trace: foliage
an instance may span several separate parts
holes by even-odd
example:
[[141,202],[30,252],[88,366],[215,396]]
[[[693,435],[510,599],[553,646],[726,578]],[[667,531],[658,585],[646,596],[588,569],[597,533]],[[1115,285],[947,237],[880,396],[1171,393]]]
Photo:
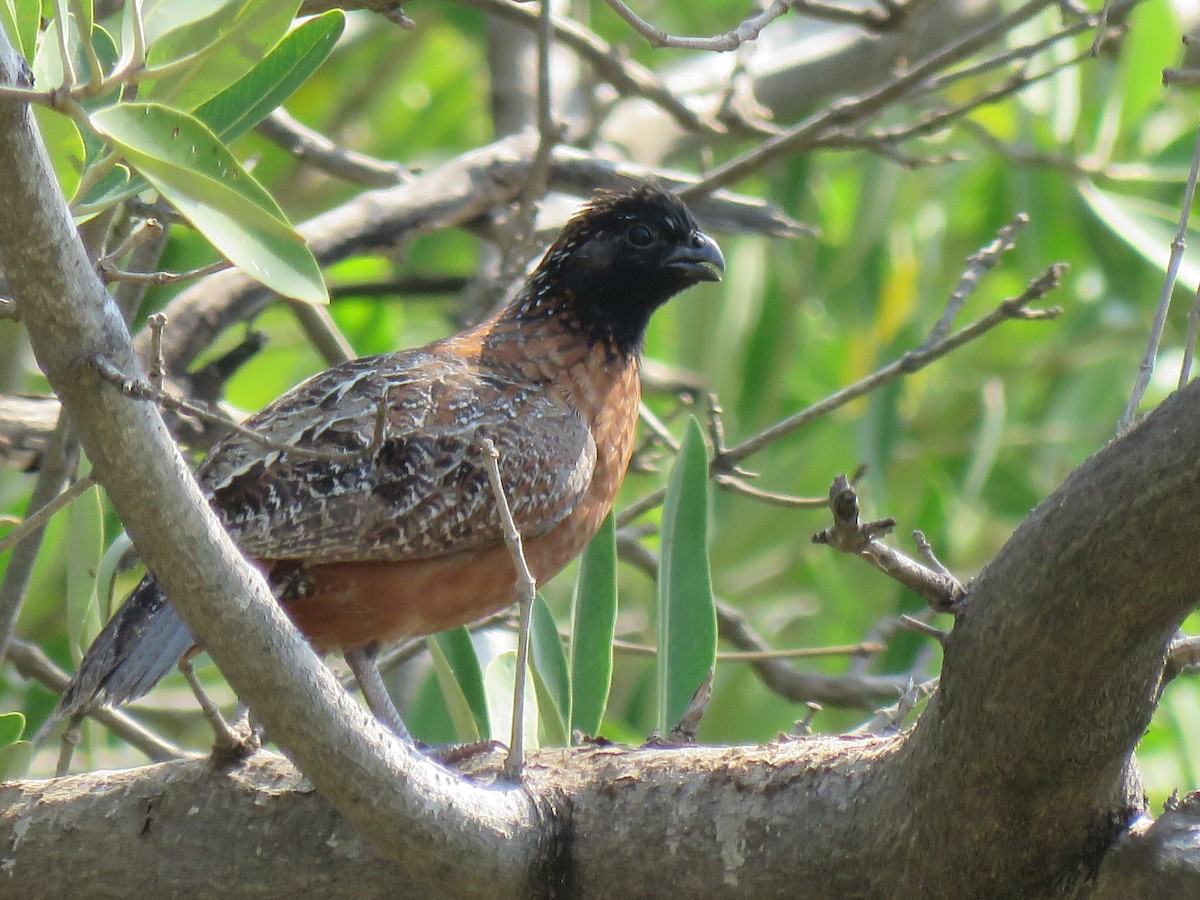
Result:
[[[895,516],[903,533],[920,527],[947,566],[965,581],[981,568],[1039,499],[1113,434],[1145,345],[1152,303],[1159,293],[1193,143],[1195,107],[1190,96],[1161,88],[1161,69],[1176,62],[1180,24],[1166,0],[1140,4],[1125,37],[1100,55],[967,115],[907,148],[921,158],[959,154],[963,160],[908,168],[864,148],[793,156],[737,184],[821,230],[809,240],[722,234],[729,272],[723,286],[698,288],[665,308],[652,323],[645,354],[677,379],[718,395],[731,445],[918,347],[941,315],[968,258],[1024,209],[1031,217],[1016,246],[967,299],[960,323],[993,309],[1052,261],[1069,261],[1072,274],[1055,298],[1064,314],[1052,323],[1008,323],[949,356],[766,447],[744,463],[771,492],[822,496],[834,474],[868,466],[859,489],[870,516]],[[76,102],[38,110],[58,176],[80,222],[103,215],[131,198],[160,195],[193,224],[172,227],[161,268],[181,272],[225,257],[282,294],[319,304],[332,288],[331,317],[358,354],[415,345],[450,332],[466,313],[457,297],[415,294],[382,299],[356,287],[422,276],[470,276],[484,255],[475,236],[442,230],[417,239],[400,254],[350,258],[322,271],[291,225],[332,207],[359,189],[312,169],[252,128],[276,105],[339,143],[378,158],[429,167],[485,140],[490,133],[482,14],[452,5],[421,7],[418,28],[402,36],[365,13],[330,12],[292,24],[297,5],[262,0],[154,5],[147,12],[137,99],[116,90],[140,48],[120,12],[96,21],[86,42],[90,2],[46,4],[47,27],[36,32],[36,0],[0,0],[0,22],[31,59],[39,90],[63,83],[65,69],[90,89]],[[771,506],[714,486],[710,502],[698,488],[695,461],[703,392],[649,391],[646,402],[684,445],[677,462],[658,444],[626,482],[618,510],[671,481],[666,505],[637,520],[642,547],[697,575],[696,540],[709,539],[712,591],[744,614],[773,647],[815,647],[863,642],[882,619],[922,608],[920,599],[857,561],[809,542],[829,512]],[[681,711],[658,693],[681,669],[621,650],[610,663],[608,636],[673,648],[656,629],[655,587],[640,569],[616,562],[614,533],[606,530],[585,556],[582,570],[546,584],[536,620],[537,706],[542,741],[566,741],[574,729],[637,742]],[[92,492],[49,524],[18,629],[67,668],[108,600],[99,542],[115,540],[120,526]],[[502,684],[513,668],[502,632],[439,636],[406,672],[407,710],[415,733],[430,741],[506,735]],[[766,741],[804,715],[803,706],[768,689],[744,662],[720,658],[701,741]],[[239,410],[255,410],[322,365],[286,306],[277,303],[254,322],[271,340],[228,384],[227,400]],[[1171,686],[1139,754],[1153,795],[1200,787],[1191,759],[1200,741],[1200,689],[1184,679]],[[794,664],[835,674],[857,669],[928,677],[937,671],[936,647],[926,638],[900,633],[877,659],[801,659]],[[172,678],[141,707],[148,721],[183,743],[205,744],[205,733],[182,681]],[[646,46],[604,8],[596,8],[593,27],[655,71],[708,63]],[[711,33],[739,20],[745,5],[723,0],[661,11],[677,32]],[[1146,408],[1174,388],[1187,325],[1178,311],[1169,318]],[[43,722],[55,698],[4,669],[0,707]],[[86,764],[138,758],[108,733],[90,725],[81,751]],[[32,476],[7,469],[0,472],[0,512],[23,515]],[[2,363],[0,391],[44,390],[32,368]],[[1061,28],[1057,9],[1048,9],[1009,39],[1033,42]],[[1037,62],[1044,68],[1087,50],[1092,33],[1055,43]],[[866,718],[864,709],[827,709],[814,727],[837,732]],[[0,358],[17,358],[18,326],[0,319]],[[670,161],[673,168],[701,171],[711,160],[687,148]],[[162,307],[179,288],[152,288],[138,318]],[[987,82],[983,73],[954,84],[950,95],[964,101]],[[57,30],[68,7],[73,58],[64,65]],[[709,148],[718,162],[751,145],[732,138]],[[708,651],[707,636],[686,647],[688,673]],[[555,626],[590,623],[563,648]],[[919,116],[920,105],[889,111],[889,125]],[[1185,259],[1183,283],[1200,282],[1200,269]],[[46,775],[54,761],[43,753],[32,770]],[[708,507],[707,528],[693,518]]]

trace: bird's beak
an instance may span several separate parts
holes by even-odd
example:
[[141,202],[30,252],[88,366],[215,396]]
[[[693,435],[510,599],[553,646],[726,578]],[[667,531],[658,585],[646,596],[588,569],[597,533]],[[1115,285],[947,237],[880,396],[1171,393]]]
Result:
[[719,247],[712,238],[700,231],[694,231],[686,242],[672,251],[665,261],[668,267],[682,272],[696,281],[720,281],[725,268],[725,260]]

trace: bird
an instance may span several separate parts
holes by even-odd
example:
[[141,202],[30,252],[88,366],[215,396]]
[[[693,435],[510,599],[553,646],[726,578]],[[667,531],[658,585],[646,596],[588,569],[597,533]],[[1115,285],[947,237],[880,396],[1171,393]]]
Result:
[[[513,605],[517,585],[516,560],[505,541],[502,518],[482,446],[494,446],[501,484],[531,573],[539,585],[550,579],[587,545],[609,512],[633,454],[640,399],[640,352],[651,315],[670,298],[695,284],[720,280],[726,265],[721,251],[676,195],[650,182],[623,191],[597,192],[568,222],[506,306],[474,327],[428,345],[336,364],[306,380],[257,412],[213,448],[194,473],[212,508],[241,551],[261,568],[278,602],[319,653],[342,652],[375,716],[403,736],[408,736],[374,666],[381,646],[475,622]],[[118,706],[143,696],[197,646],[152,572],[147,573],[88,648],[55,713],[59,720],[80,715],[94,705]]]

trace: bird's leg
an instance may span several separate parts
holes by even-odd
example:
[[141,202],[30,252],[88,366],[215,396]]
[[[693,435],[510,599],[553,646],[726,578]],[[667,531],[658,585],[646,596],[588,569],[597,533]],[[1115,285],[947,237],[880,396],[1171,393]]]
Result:
[[536,583],[525,559],[521,537],[513,519],[499,470],[499,454],[491,439],[482,439],[484,461],[503,527],[504,538],[512,557],[517,576],[517,595],[519,607],[519,629],[510,744],[504,767],[505,775],[513,781],[519,778],[523,764],[523,718],[532,606],[536,595]]
[[381,677],[377,664],[378,643],[373,643],[361,648],[343,650],[343,655],[357,682],[369,708],[378,720],[404,741],[412,741],[412,738],[392,700]]

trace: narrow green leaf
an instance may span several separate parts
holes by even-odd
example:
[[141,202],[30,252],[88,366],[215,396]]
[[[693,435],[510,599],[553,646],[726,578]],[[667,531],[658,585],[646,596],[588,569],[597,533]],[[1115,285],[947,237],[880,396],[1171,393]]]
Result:
[[547,728],[556,738],[561,735],[562,743],[566,744],[570,696],[570,677],[562,641],[553,614],[543,596],[537,594],[532,611],[530,643],[531,656],[535,678],[544,689],[544,696],[539,694],[539,699],[549,701],[538,704],[543,711],[541,717],[544,723],[550,722]]
[[690,416],[682,444],[669,479],[663,511],[661,551],[657,590],[657,621],[658,643],[657,670],[658,695],[657,726],[663,734],[679,721],[694,694],[715,663],[717,636],[715,605],[712,592],[708,546],[708,462],[703,433],[696,418]]
[[96,588],[99,565],[104,552],[103,534],[104,518],[103,506],[97,489],[93,488],[86,491],[72,503],[68,511],[67,564],[67,616],[68,636],[73,660],[78,662],[84,650],[100,627]]
[[535,692],[539,713],[538,723],[539,731],[539,742],[541,746],[569,746],[569,740],[565,727],[565,723],[557,708],[555,699],[550,688],[535,667],[531,673],[531,683]]
[[598,733],[605,710],[611,683],[613,656],[612,648],[617,610],[616,544],[614,519],[611,512],[582,555],[573,599],[570,650],[570,699],[568,717],[570,733],[577,731],[593,737]]
[[23,734],[26,722],[24,715],[18,711],[9,713],[0,714],[0,747],[8,746],[18,741]]
[[186,25],[204,19],[228,4],[229,0],[189,0],[185,4],[175,0],[142,0],[142,16],[147,44],[153,44],[165,35]]
[[14,46],[28,62],[34,58],[38,28],[40,24],[41,10],[41,0],[0,0],[0,27],[4,28]]
[[327,303],[327,296],[317,263],[270,194],[241,167],[229,151],[204,124],[189,115],[157,104],[129,103],[98,110],[89,117],[95,131],[113,143],[142,176],[174,204],[217,249],[252,276],[281,294],[308,302]]
[[132,540],[126,532],[121,532],[104,553],[98,565],[96,583],[98,606],[103,621],[108,621],[115,607],[114,599],[116,580],[121,569],[122,558],[133,548]]
[[[510,741],[513,704],[513,693],[516,668],[516,651],[506,651],[497,655],[487,666],[484,677],[489,717],[491,724],[490,739],[500,741],[506,744]],[[525,749],[536,749],[538,745],[538,704],[535,690],[527,690],[524,697],[523,722]]]
[[34,106],[34,116],[51,161],[54,172],[65,197],[72,199],[78,187],[85,163],[86,151],[83,138],[75,122],[66,116],[42,106]]
[[207,124],[223,141],[230,142],[254,126],[273,110],[283,104],[301,84],[305,82],[327,58],[342,33],[345,17],[341,10],[335,9],[306,21],[291,32],[257,65],[234,83],[196,109],[195,116]]
[[490,730],[483,674],[476,649],[470,633],[464,626],[432,636],[429,641],[435,643],[448,662],[467,703],[475,722],[477,735],[487,735]]
[[142,84],[141,97],[167,102],[181,109],[191,110],[245,74],[286,34],[299,8],[299,0],[241,0],[223,7],[204,19],[191,23],[166,35],[150,47],[148,59],[151,69],[191,57],[191,65],[173,67],[170,73]]
[[479,731],[469,703],[462,687],[455,674],[451,665],[435,639],[431,637],[427,642],[437,679],[458,739],[464,742],[471,742],[479,740]]
[[422,679],[411,701],[407,706],[404,712],[405,723],[415,739],[430,745],[448,744],[459,740],[458,734],[454,727],[439,679],[435,671],[429,673],[428,677]]
[[1178,42],[1163,39],[1167,35],[1180,33],[1169,3],[1163,0],[1157,2],[1141,3],[1131,14],[1130,28],[1122,40],[1119,64],[1121,75],[1115,82],[1121,93],[1121,125],[1123,131],[1133,133],[1145,113],[1156,100],[1162,100],[1162,69],[1176,63],[1179,51]]
[[[1105,190],[1080,180],[1076,186],[1093,212],[1110,230],[1150,264],[1165,273],[1169,259],[1170,245],[1174,239],[1178,224],[1179,210],[1153,201]],[[1200,281],[1200,264],[1184,256],[1179,269],[1177,287],[1186,289]],[[1185,240],[1191,245],[1198,236],[1190,228]]]

